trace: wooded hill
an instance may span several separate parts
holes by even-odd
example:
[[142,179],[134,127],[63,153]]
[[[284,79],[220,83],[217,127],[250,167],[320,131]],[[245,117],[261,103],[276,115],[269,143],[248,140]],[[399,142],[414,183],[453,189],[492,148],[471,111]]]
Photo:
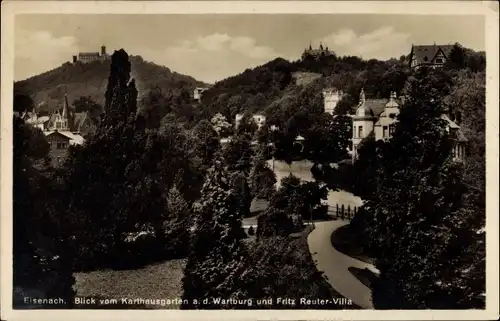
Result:
[[[108,80],[110,60],[87,63],[66,63],[54,69],[28,79],[14,83],[14,96],[30,95],[39,112],[48,113],[62,107],[64,94],[68,94],[68,99],[70,104],[80,96],[89,97],[100,105],[104,104],[104,94]],[[131,56],[130,60],[132,67],[131,77],[135,79],[139,94],[146,92],[151,88],[162,88],[170,91],[172,95],[178,96],[192,94],[194,88],[200,86],[208,85],[197,80],[192,77],[177,73],[164,66],[145,61],[141,56]],[[31,109],[28,102],[22,109]]]
[[[252,69],[248,69],[241,73],[218,82],[204,94],[202,103],[208,118],[216,113],[221,113],[229,119],[233,120],[236,113],[247,112],[251,113],[260,112],[265,112],[268,107],[279,102],[285,96],[289,96],[291,92],[299,93],[303,90],[307,90],[315,96],[321,96],[322,88],[333,87],[343,90],[346,95],[338,108],[341,114],[356,105],[360,90],[362,86],[368,98],[388,98],[391,91],[401,92],[408,77],[411,73],[407,56],[402,56],[398,59],[391,59],[384,61],[374,59],[364,60],[355,56],[339,56],[333,55],[320,57],[319,59],[309,58],[292,62],[279,58]],[[473,71],[484,71],[485,65],[485,52],[475,52],[456,43],[453,62],[447,66],[453,69],[461,69],[467,67]]]

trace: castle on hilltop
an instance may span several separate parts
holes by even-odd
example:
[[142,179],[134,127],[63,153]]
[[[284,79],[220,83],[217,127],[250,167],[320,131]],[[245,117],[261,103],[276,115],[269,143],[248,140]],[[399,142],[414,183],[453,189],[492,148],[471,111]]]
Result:
[[101,46],[101,52],[79,52],[78,55],[74,55],[73,58],[73,63],[75,63],[79,61],[83,63],[88,63],[94,61],[103,61],[109,59],[110,57],[106,52],[106,46],[102,45],[104,46]]
[[321,42],[319,48],[315,49],[313,49],[311,45],[306,49],[304,51],[301,58],[304,60],[307,58],[311,58],[318,59],[321,57],[328,56],[333,56],[334,52],[329,50],[327,46],[325,47],[324,48],[322,43]]

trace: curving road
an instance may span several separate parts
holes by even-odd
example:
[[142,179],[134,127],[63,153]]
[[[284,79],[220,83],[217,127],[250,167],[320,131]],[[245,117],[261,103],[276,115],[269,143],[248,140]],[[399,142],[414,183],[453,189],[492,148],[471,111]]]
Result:
[[378,274],[378,270],[372,265],[362,261],[355,259],[336,250],[331,243],[331,235],[336,229],[349,223],[349,221],[343,220],[335,220],[315,223],[315,228],[308,236],[308,241],[309,249],[319,271],[322,271],[328,282],[335,290],[345,297],[350,299],[359,306],[366,309],[373,309],[373,305],[371,299],[371,290],[363,284],[353,275],[348,270],[349,267],[355,267],[361,269],[367,268]]

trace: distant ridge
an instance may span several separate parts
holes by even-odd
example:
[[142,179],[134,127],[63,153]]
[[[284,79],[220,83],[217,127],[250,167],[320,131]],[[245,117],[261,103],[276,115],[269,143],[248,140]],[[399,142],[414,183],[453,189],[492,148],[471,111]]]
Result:
[[[20,93],[30,95],[38,111],[51,113],[62,106],[66,93],[70,104],[80,96],[90,96],[93,100],[102,105],[104,104],[104,93],[106,89],[108,79],[110,60],[85,63],[78,62],[74,63],[68,62],[54,69],[14,83],[14,93]],[[195,87],[207,87],[206,83],[197,80],[192,77],[171,71],[169,68],[145,61],[141,56],[130,56],[132,68],[131,77],[135,79],[140,95],[145,94],[149,88],[158,87],[165,91],[170,91],[175,95],[179,95],[182,90],[192,93]]]

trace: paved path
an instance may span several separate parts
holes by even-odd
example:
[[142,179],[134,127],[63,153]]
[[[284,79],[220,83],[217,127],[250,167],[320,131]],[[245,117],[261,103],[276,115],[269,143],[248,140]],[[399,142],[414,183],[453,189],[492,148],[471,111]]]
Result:
[[371,298],[371,290],[360,282],[347,268],[354,267],[361,269],[367,268],[376,273],[379,271],[372,265],[346,255],[336,250],[331,243],[331,235],[336,229],[349,223],[348,221],[340,220],[333,221],[319,222],[315,223],[315,228],[308,236],[309,249],[319,271],[323,271],[327,281],[338,292],[345,297],[350,299],[359,306],[366,309],[373,309]]

